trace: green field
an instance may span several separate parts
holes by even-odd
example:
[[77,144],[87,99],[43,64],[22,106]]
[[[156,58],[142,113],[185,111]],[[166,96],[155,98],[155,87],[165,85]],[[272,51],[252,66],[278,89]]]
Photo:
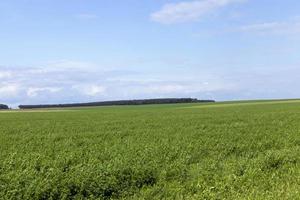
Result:
[[300,199],[300,100],[280,101],[233,102],[210,104],[192,104],[107,107],[58,110],[40,110],[12,112],[0,112],[0,198],[5,199],[163,199]]

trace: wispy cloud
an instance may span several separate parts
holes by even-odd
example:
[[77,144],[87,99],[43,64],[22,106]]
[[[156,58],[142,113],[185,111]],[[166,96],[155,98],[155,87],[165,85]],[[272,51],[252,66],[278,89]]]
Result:
[[1,97],[10,98],[14,98],[18,93],[18,91],[20,87],[18,84],[12,83],[7,83],[3,82],[5,83],[1,84],[0,89],[0,97],[3,96]]
[[170,3],[163,6],[161,10],[158,11],[151,14],[151,20],[161,23],[166,24],[170,24],[187,22],[196,21],[200,19],[205,15],[209,14],[214,11],[215,11],[220,8],[227,6],[231,4],[240,2],[244,2],[246,0],[195,0],[193,1],[184,1],[177,3]]
[[300,32],[300,19],[297,19],[296,17],[296,19],[284,21],[278,21],[259,23],[247,25],[242,26],[236,29],[235,31],[243,32],[247,33],[251,33],[264,34],[262,35],[269,34],[284,35],[291,34],[299,34]]
[[0,71],[0,80],[6,78],[13,76],[12,75],[10,71]]
[[27,90],[27,96],[30,97],[35,97],[39,95],[43,95],[45,93],[56,93],[62,90],[62,88],[56,87],[29,87]]
[[72,86],[72,88],[80,91],[81,93],[91,97],[100,96],[105,96],[106,92],[106,87],[102,86],[103,85],[91,84],[80,84]]

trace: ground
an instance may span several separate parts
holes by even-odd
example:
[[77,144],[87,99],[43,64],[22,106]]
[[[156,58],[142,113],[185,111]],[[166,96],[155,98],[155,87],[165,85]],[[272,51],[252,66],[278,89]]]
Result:
[[62,110],[40,110],[0,112],[0,199],[194,199],[300,199],[300,100],[282,100],[280,101],[262,101],[230,102],[211,104],[190,104],[131,106],[118,106],[91,108],[74,108]]

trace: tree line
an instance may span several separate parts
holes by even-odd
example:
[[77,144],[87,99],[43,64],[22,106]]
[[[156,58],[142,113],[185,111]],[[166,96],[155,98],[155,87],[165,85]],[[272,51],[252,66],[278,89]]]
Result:
[[186,103],[198,103],[203,102],[201,103],[210,102],[216,102],[213,100],[200,100],[193,98],[162,98],[160,99],[151,99],[133,100],[129,100],[111,101],[95,102],[85,103],[81,103],[61,104],[56,104],[36,105],[20,105],[19,108],[22,109],[46,108],[57,108],[76,107],[81,107],[100,106],[104,106],[125,105],[137,105],[158,104],[165,104]]
[[5,109],[9,109],[9,107],[8,106],[4,104],[0,104],[0,110],[3,109],[1,110]]

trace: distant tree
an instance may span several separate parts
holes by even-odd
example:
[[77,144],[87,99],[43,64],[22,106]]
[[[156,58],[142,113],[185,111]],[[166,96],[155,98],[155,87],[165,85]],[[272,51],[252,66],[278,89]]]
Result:
[[165,104],[186,103],[199,103],[212,102],[216,102],[213,100],[201,100],[190,98],[164,98],[160,99],[151,99],[133,100],[129,100],[111,101],[97,102],[83,103],[63,104],[58,104],[38,105],[20,105],[19,108],[22,109],[46,108],[56,108],[73,107],[77,107],[98,106],[103,106],[124,105],[137,105],[158,104]]
[[0,110],[7,109],[8,109],[10,108],[6,105],[2,104],[0,104]]

